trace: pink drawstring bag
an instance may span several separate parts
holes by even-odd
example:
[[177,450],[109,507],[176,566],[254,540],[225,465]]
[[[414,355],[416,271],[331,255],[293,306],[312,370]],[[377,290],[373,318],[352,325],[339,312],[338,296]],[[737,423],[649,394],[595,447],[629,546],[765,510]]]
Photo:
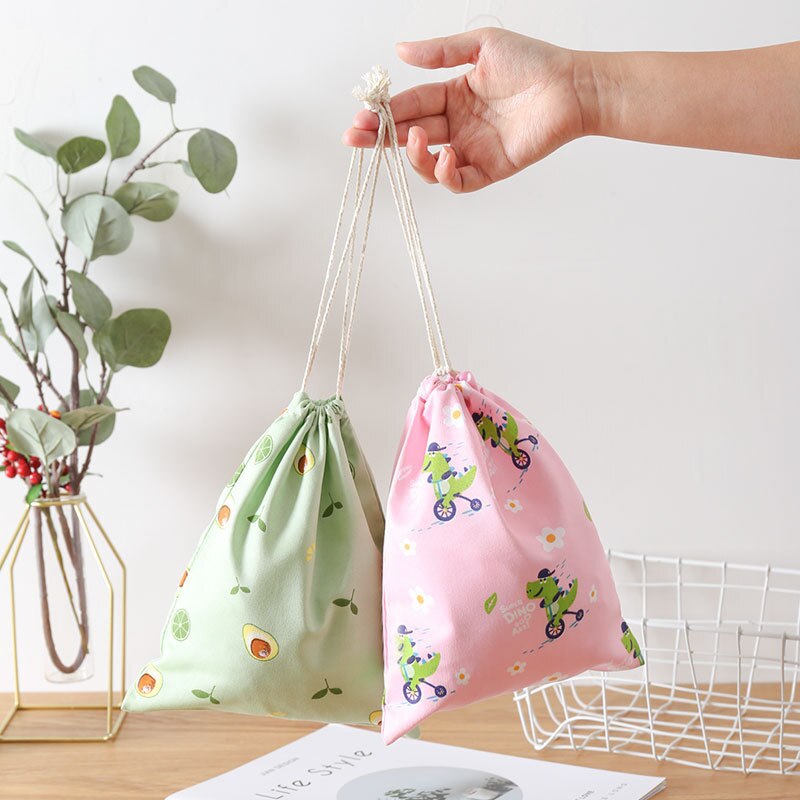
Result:
[[367,105],[381,117],[389,133],[388,164],[390,181],[416,277],[436,372],[423,381],[407,415],[389,494],[383,555],[384,697],[382,733],[388,745],[437,710],[462,706],[496,694],[575,675],[587,669],[613,670],[634,668],[644,663],[637,642],[624,620],[605,553],[583,497],[555,451],[522,412],[478,384],[471,373],[451,371],[387,99]]

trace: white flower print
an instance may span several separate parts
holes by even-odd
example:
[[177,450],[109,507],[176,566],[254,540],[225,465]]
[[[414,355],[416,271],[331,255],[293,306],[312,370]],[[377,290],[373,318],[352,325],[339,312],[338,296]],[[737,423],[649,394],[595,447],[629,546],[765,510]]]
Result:
[[406,539],[401,542],[400,546],[402,551],[405,556],[416,556],[416,542],[409,539]]
[[460,668],[455,674],[456,683],[459,685],[467,685],[470,680],[470,674],[464,668]]
[[409,595],[411,599],[412,608],[416,611],[421,611],[426,614],[434,603],[433,598],[427,595],[426,594],[421,587],[417,586],[409,590]]
[[417,509],[420,503],[427,500],[431,490],[427,480],[427,476],[423,473],[421,473],[411,482],[409,491],[410,497],[410,505],[412,510]]
[[523,506],[518,500],[512,498],[508,498],[505,503],[505,509],[515,514],[522,510]]
[[526,666],[526,662],[516,661],[514,664],[507,668],[508,673],[514,675],[524,672]]
[[593,584],[590,590],[589,597],[591,603],[595,603],[598,598],[598,592],[596,586]]
[[411,473],[413,469],[411,465],[405,465],[398,468],[395,475],[395,481],[401,481],[408,477]]
[[444,409],[443,421],[445,425],[451,426],[459,424],[464,420],[464,412],[462,408],[459,404],[452,404]]
[[545,527],[537,538],[542,544],[545,551],[549,553],[555,548],[563,549],[564,544],[565,531],[563,527],[553,529]]
[[535,684],[537,687],[557,682],[566,678],[567,677],[564,673],[558,672],[554,672],[541,680]]

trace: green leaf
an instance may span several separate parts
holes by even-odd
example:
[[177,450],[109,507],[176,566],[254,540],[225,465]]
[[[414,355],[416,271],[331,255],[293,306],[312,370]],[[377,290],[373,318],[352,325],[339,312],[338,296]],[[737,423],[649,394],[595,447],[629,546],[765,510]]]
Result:
[[28,148],[39,154],[52,159],[56,160],[56,148],[51,145],[36,138],[18,128],[14,128],[14,133],[18,141]]
[[[96,446],[107,440],[111,435],[115,427],[116,413],[111,413],[103,418],[98,424],[94,442]],[[97,397],[92,389],[81,389],[79,396],[79,409],[97,405]],[[79,430],[77,438],[79,446],[88,446],[91,441],[94,426],[90,425]],[[101,404],[110,408],[113,412],[117,411],[107,396]],[[61,405],[62,421],[65,414],[71,413]]]
[[180,158],[179,162],[184,172],[188,177],[193,178],[197,178],[193,171],[188,161]]
[[212,696],[210,696],[209,699],[211,703],[216,705],[220,704],[220,701],[216,698]]
[[206,699],[210,697],[209,693],[199,689],[195,689],[191,691],[193,695],[201,699]]
[[214,131],[207,129],[200,129],[190,138],[188,144],[188,160],[194,175],[206,191],[210,193],[217,193],[223,191],[230,183],[235,173],[237,165],[237,155],[235,146],[228,138]]
[[333,504],[329,504],[325,509],[322,514],[321,516],[324,518],[330,517],[332,515],[334,508],[333,509]]
[[140,87],[153,96],[162,101],[173,105],[176,101],[176,89],[173,83],[165,76],[149,66],[141,66],[133,71],[133,76]]
[[348,606],[351,602],[349,598],[338,598],[331,602],[338,607],[344,607]]
[[73,452],[77,444],[74,432],[64,423],[41,411],[29,409],[16,409],[7,418],[7,432],[9,440],[14,450],[28,456],[36,456],[46,465]]
[[27,192],[29,193],[36,203],[45,220],[49,220],[49,214],[34,192],[19,178],[11,174],[6,175],[15,182]]
[[110,320],[99,329],[95,331],[92,338],[92,342],[95,349],[105,363],[115,371],[119,368],[117,364],[115,355],[111,341],[111,335],[112,321]]
[[12,251],[26,259],[37,273],[43,284],[47,284],[47,279],[35,263],[31,257],[20,245],[15,242],[7,240],[3,240],[3,245]]
[[106,146],[103,141],[85,136],[80,136],[69,140],[59,147],[56,156],[58,163],[66,174],[74,174],[96,163],[102,159],[106,151]]
[[257,514],[254,514],[247,517],[247,521],[251,523],[252,524],[256,522],[259,518]]
[[489,596],[484,603],[484,609],[487,614],[491,614],[496,606],[498,600],[498,596],[496,592]]
[[144,368],[152,366],[160,360],[171,332],[171,323],[166,313],[158,309],[134,309],[125,312],[118,317],[110,321],[110,342],[116,364],[116,369],[126,366]]
[[330,690],[331,694],[336,695],[340,695],[343,693],[341,688],[335,687],[330,687]]
[[313,694],[311,699],[315,699],[314,700],[323,698],[328,694],[328,690],[327,688],[323,688],[315,693],[316,694]]
[[80,322],[76,316],[67,312],[56,310],[56,323],[75,347],[82,363],[85,363],[88,355],[88,348]]
[[56,323],[53,311],[56,301],[52,295],[47,295],[39,298],[34,305],[32,317],[32,329],[23,329],[23,341],[28,352],[36,351],[43,352],[47,340],[56,327]]
[[257,523],[259,528],[263,534],[267,531],[267,525],[265,521],[261,519],[259,519]]
[[587,505],[585,501],[583,501],[583,506],[584,512],[586,516],[589,521],[593,521]]
[[343,508],[343,504],[339,501],[337,501],[333,504],[336,509],[340,509],[339,510]]
[[0,377],[0,384],[6,394],[0,393],[0,405],[2,405],[7,413],[11,412],[12,408],[6,397],[7,394],[12,401],[16,400],[20,390],[20,387],[11,381],[1,376]]
[[242,593],[250,593],[250,588],[245,586],[240,586]]
[[33,281],[35,274],[35,270],[31,269],[22,286],[20,294],[18,313],[19,324],[22,329],[34,333],[32,325],[33,317],[33,302],[32,297]]
[[79,314],[93,330],[99,330],[111,318],[112,306],[109,299],[96,283],[81,273],[73,270],[67,270],[67,275],[71,284],[73,300]]
[[353,615],[357,615],[358,613],[358,606],[354,603],[350,602],[350,609]]
[[169,219],[178,207],[179,197],[177,192],[162,184],[143,182],[129,182],[120,186],[115,192],[113,196],[128,213],[140,216],[148,220],[157,222]]
[[30,486],[26,494],[25,501],[29,505],[41,495],[44,489],[44,485],[41,483],[34,485]]
[[87,428],[91,428],[100,423],[108,417],[114,415],[121,409],[117,409],[105,404],[99,405],[95,404],[81,407],[68,411],[62,413],[61,420],[77,432]]
[[129,216],[125,210],[114,198],[97,194],[87,194],[75,200],[62,215],[61,221],[64,232],[90,261],[104,255],[113,255],[124,251],[130,244],[133,237],[133,226]]
[[231,588],[230,593],[231,595],[235,595],[238,594],[240,586],[235,586]]
[[116,95],[112,102],[111,108],[105,122],[106,132],[109,144],[110,154],[112,160],[130,155],[140,143],[140,124],[136,115],[127,100],[120,95]]

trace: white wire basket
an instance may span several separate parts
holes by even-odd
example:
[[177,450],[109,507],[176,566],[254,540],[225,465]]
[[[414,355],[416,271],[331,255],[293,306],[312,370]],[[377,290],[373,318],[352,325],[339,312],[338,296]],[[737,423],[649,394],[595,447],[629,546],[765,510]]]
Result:
[[514,694],[525,736],[537,751],[547,747],[629,754],[708,769],[749,773],[800,774],[800,698],[797,691],[800,660],[800,570],[664,557],[607,551],[626,619],[643,649],[645,665],[627,673],[590,672],[563,681],[525,689]]

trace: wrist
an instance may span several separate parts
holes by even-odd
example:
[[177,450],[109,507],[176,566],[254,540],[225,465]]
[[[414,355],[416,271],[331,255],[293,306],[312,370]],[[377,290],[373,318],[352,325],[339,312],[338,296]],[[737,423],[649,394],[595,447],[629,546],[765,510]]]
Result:
[[613,53],[606,53],[575,51],[573,55],[573,85],[578,104],[580,108],[583,127],[582,135],[614,136],[615,121],[618,117],[621,95],[621,85]]

